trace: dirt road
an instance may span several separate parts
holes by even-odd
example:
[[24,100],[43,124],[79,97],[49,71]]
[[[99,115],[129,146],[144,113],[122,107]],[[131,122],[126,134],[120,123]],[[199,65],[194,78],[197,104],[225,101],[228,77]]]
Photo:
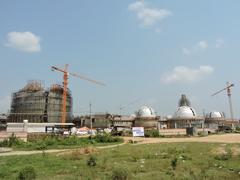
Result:
[[[0,157],[3,156],[21,155],[30,155],[34,154],[49,153],[53,153],[70,152],[81,148],[69,149],[57,149],[43,150],[45,151],[41,150],[25,151],[16,151],[10,150],[8,147],[8,151],[2,150],[0,153]],[[102,146],[96,147],[96,149],[100,149],[113,148],[121,146],[127,143],[125,142],[123,143],[114,145]]]
[[[138,141],[139,142],[135,145],[142,144],[161,143],[165,143],[184,142],[196,142],[215,143],[240,143],[240,134],[224,134],[222,135],[212,135],[204,137],[194,137],[174,138],[154,138],[128,137],[124,137],[124,139],[125,143],[120,144],[116,145],[112,145],[106,146],[97,147],[95,148],[101,149],[108,148],[112,148],[120,146],[125,144],[130,140]],[[0,153],[0,156],[4,156],[21,155],[25,155],[38,154],[43,153],[43,151],[13,151],[9,152],[4,152]],[[57,153],[67,151],[72,151],[75,149],[54,149],[50,150],[45,150],[44,152],[47,153]]]
[[[164,143],[183,142],[197,142],[216,143],[240,143],[240,134],[224,134],[220,135],[211,135],[204,137],[191,137],[173,138],[149,138],[135,137],[134,136],[134,141],[138,141],[137,145],[138,144],[142,144],[159,143]],[[133,140],[133,138],[131,137],[124,137],[125,141],[132,140]]]

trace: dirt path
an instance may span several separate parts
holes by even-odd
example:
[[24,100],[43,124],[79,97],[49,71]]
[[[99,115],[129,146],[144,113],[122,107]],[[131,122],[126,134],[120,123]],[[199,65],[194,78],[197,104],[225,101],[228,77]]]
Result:
[[[160,143],[165,143],[182,142],[198,142],[215,143],[240,143],[240,134],[224,134],[220,135],[212,135],[204,137],[192,137],[174,138],[148,138],[136,137],[135,136],[134,141],[138,141],[137,145],[138,144],[143,144]],[[131,137],[124,137],[125,141],[132,140],[134,139]]]
[[[161,143],[165,143],[184,142],[197,142],[216,143],[240,143],[240,134],[225,134],[221,135],[212,135],[204,137],[194,137],[174,138],[146,138],[136,137],[135,136],[134,141],[138,141],[139,142],[135,145],[142,144]],[[0,156],[5,156],[20,155],[24,155],[39,154],[43,153],[43,151],[13,151],[9,152],[4,152],[0,153]],[[133,138],[131,137],[124,137],[124,143],[120,144],[105,146],[100,146],[95,148],[100,149],[113,148],[121,146],[125,144],[130,140],[133,140]],[[51,150],[45,150],[44,152],[47,153],[57,153],[67,151],[72,151],[77,149],[53,149]]]
[[[66,152],[73,151],[81,148],[75,148],[73,149],[59,149],[43,150],[45,151],[41,150],[25,151],[10,151],[10,150],[5,152],[1,152],[0,155],[1,156],[6,156],[21,155],[25,155],[40,154],[44,152],[45,153],[57,153]],[[95,147],[96,149],[100,149],[113,148],[124,145],[125,144],[127,143],[125,141],[124,143],[113,145],[103,146]]]

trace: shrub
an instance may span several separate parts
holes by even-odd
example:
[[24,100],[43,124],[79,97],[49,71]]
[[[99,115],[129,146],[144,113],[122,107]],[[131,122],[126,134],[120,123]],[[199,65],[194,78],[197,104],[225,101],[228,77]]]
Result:
[[226,151],[226,153],[220,154],[215,156],[214,158],[217,160],[225,161],[231,159],[232,155],[232,152],[230,148],[229,147]]
[[136,144],[138,142],[136,141],[135,141],[131,139],[127,141],[129,142],[127,143],[132,144]]
[[31,180],[36,179],[36,174],[35,169],[31,166],[26,166],[28,167],[23,167],[25,168],[21,169],[18,175],[17,179],[22,180]]
[[9,138],[5,139],[1,142],[0,143],[0,147],[10,147],[18,145],[22,143],[22,141],[18,139],[14,133],[12,133],[12,134]]
[[132,136],[132,131],[128,130],[124,130],[126,131],[123,131],[122,135],[125,136]]
[[160,137],[159,130],[155,129],[151,129],[153,130],[146,130],[145,133],[145,137]]
[[103,133],[105,134],[98,134],[95,136],[90,138],[92,139],[99,143],[107,143],[118,142],[122,142],[123,140],[122,138],[118,137],[114,137],[109,134]]
[[177,162],[178,160],[175,156],[171,161],[171,166],[173,170],[175,170],[177,166]]
[[92,156],[91,155],[87,161],[87,165],[91,167],[96,166],[97,165],[96,161],[97,161],[96,157]]
[[128,176],[128,172],[126,168],[120,167],[116,167],[118,168],[114,168],[114,171],[113,169],[111,179],[114,180],[127,180]]
[[47,149],[47,146],[45,142],[41,141],[40,141],[36,143],[35,149],[38,150],[43,150]]

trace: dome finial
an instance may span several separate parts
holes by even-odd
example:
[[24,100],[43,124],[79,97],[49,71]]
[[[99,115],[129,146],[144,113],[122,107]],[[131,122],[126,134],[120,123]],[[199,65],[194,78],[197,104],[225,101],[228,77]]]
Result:
[[182,94],[178,104],[180,106],[178,107],[185,106],[191,106],[191,104],[189,100],[187,98],[185,94]]

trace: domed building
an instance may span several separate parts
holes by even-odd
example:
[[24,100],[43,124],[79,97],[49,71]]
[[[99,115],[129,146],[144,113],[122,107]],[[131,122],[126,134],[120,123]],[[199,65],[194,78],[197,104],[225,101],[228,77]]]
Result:
[[154,112],[153,108],[145,106],[143,106],[137,111],[137,115],[138,117],[147,118],[155,118],[156,116],[155,112]]
[[197,115],[197,114],[194,108],[192,108],[190,102],[186,97],[186,95],[182,95],[179,101],[179,106],[176,111],[174,115],[169,119],[168,120],[168,128],[180,128],[193,127],[197,127],[202,128],[203,126],[204,121],[203,117]]
[[136,113],[136,117],[134,121],[134,125],[132,126],[137,127],[144,127],[146,129],[152,129],[157,128],[157,125],[159,117],[156,114],[153,108],[146,106],[142,106]]
[[174,117],[179,118],[192,118],[196,117],[196,112],[192,107],[186,106],[180,106],[182,107],[178,107],[178,108],[174,116]]
[[218,128],[219,125],[223,125],[225,121],[225,114],[223,112],[213,111],[209,113],[208,113],[205,118],[205,127],[207,128],[214,129],[218,129]]

